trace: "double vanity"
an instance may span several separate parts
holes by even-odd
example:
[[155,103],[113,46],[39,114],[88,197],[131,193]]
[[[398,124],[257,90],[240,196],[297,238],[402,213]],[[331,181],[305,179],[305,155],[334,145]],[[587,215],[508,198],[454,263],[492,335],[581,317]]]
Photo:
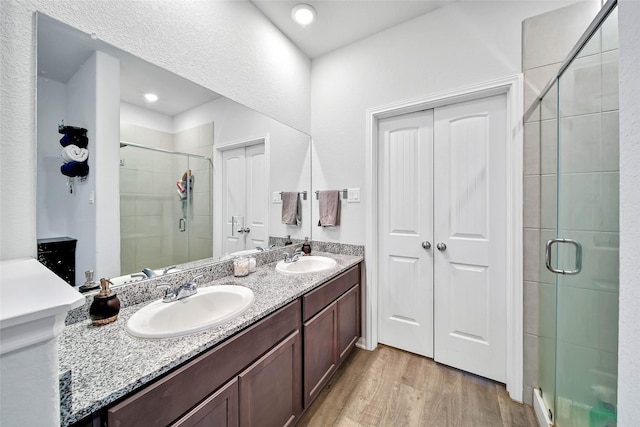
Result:
[[[62,425],[90,425],[98,421],[111,426],[148,425],[206,425],[279,426],[295,424],[352,349],[360,336],[361,310],[361,247],[341,253],[313,253],[323,258],[302,258],[288,267],[275,261],[266,254],[255,272],[243,278],[230,275],[230,262],[200,267],[183,274],[205,274],[198,282],[198,294],[166,304],[158,300],[162,293],[146,280],[133,289],[115,288],[124,303],[117,322],[99,327],[82,318],[82,309],[69,316],[68,324],[59,338]],[[206,309],[221,301],[226,300],[212,316]],[[141,294],[148,296],[146,301],[138,302]]]

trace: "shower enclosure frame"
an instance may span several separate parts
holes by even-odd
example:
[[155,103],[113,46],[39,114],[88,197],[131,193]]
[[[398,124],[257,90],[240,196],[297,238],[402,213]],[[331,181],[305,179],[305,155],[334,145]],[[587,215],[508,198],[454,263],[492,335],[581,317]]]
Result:
[[[555,112],[557,145],[556,181],[555,236],[545,242],[541,234],[541,244],[544,248],[541,268],[555,274],[555,310],[553,338],[553,368],[544,365],[549,353],[541,341],[538,380],[540,387],[534,391],[534,407],[540,425],[587,425],[592,426],[616,420],[615,397],[617,378],[617,365],[613,367],[613,374],[602,366],[611,369],[614,364],[612,354],[617,355],[617,324],[618,278],[613,266],[606,264],[614,252],[618,260],[619,228],[617,211],[619,192],[615,179],[619,174],[619,162],[611,144],[619,145],[619,140],[596,140],[602,153],[596,164],[580,165],[571,155],[571,149],[594,150],[582,140],[579,144],[569,138],[572,119],[588,116],[590,121],[599,121],[601,135],[605,134],[605,115],[615,115],[618,107],[605,106],[604,69],[609,64],[602,59],[616,50],[617,46],[609,50],[604,49],[604,27],[610,17],[616,12],[617,0],[610,0],[605,4],[571,51],[555,76],[545,87],[538,98],[542,124],[546,98],[556,95]],[[571,102],[562,97],[565,92],[564,82],[572,83],[572,76],[582,70],[575,65],[578,60],[584,60],[591,55],[600,57],[594,68],[600,66],[600,85],[598,95],[598,112],[571,112]],[[607,314],[589,322],[590,326],[597,325],[597,332],[587,330],[582,338],[576,325],[584,322],[584,314],[570,311],[579,307],[576,296],[589,292],[602,292],[608,303],[599,309]],[[586,221],[574,212],[579,203],[568,190],[590,182],[603,183],[593,191],[601,193],[591,195],[591,203],[582,215],[593,215],[599,227],[585,226]],[[602,247],[587,241],[585,249],[575,235],[591,235],[594,240],[600,239]],[[577,348],[586,354],[592,352],[592,361],[581,360],[577,357],[569,357]],[[582,276],[583,249],[586,253],[587,276]],[[608,195],[617,205],[604,203],[603,193]],[[599,383],[591,384],[590,379],[604,378],[605,387]],[[589,54],[594,39],[601,49]],[[574,377],[584,366],[588,368],[579,379]],[[579,348],[581,339],[594,347]],[[553,377],[551,390],[542,383],[549,383],[549,376]],[[546,212],[541,202],[541,218]],[[566,148],[567,140],[576,146]],[[603,248],[610,253],[602,257]],[[596,359],[600,365],[588,364]],[[611,168],[614,159],[618,168]],[[580,97],[589,98],[586,94],[580,93]],[[606,350],[604,343],[611,344]],[[573,89],[569,83],[568,93]],[[603,271],[610,276],[603,277]],[[611,312],[615,305],[615,315]]]
[[[120,143],[120,148],[129,146],[135,148],[171,155],[187,157],[187,170],[192,169],[190,159],[197,159],[206,161],[208,166],[208,172],[207,185],[209,189],[209,193],[208,210],[210,218],[209,223],[209,228],[211,236],[213,231],[213,163],[211,157],[179,151],[169,150],[121,140]],[[187,240],[186,242],[187,252],[186,257],[188,262],[195,261],[190,253],[191,243],[191,228],[187,226],[193,213],[192,203],[187,202],[185,206],[187,210],[180,219],[177,226],[179,228],[184,227],[179,231],[183,232],[186,231]],[[191,201],[193,197],[191,185],[186,185],[185,191],[186,193],[186,201]],[[209,247],[210,253],[203,258],[212,257],[213,243]],[[180,264],[180,262],[173,262],[163,268],[171,265]]]

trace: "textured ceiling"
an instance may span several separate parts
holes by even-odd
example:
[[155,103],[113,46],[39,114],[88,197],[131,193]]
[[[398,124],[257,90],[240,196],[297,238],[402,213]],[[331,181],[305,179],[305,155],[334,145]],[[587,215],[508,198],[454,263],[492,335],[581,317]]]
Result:
[[[338,48],[354,42],[421,15],[428,13],[455,0],[444,0],[440,1],[430,0],[306,0],[250,0],[254,5],[295,44],[310,58],[315,58]],[[315,22],[304,28],[295,23],[291,17],[291,8],[300,3],[310,4],[316,9],[317,15]]]
[[[38,42],[38,75],[60,82],[65,83],[70,79],[95,50],[100,50],[120,60],[120,83],[121,101],[132,104],[173,117],[178,114],[220,97],[221,96],[192,82],[98,40],[94,40],[86,34],[40,15]],[[152,92],[159,96],[157,103],[147,103],[143,97],[143,93]]]

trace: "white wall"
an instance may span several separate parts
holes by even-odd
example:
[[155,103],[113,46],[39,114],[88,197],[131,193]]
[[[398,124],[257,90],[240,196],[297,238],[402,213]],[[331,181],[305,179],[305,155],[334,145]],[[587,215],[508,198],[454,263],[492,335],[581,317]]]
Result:
[[[95,207],[95,225],[94,231],[96,241],[95,256],[95,277],[112,277],[120,272],[120,208],[119,185],[113,185],[119,178],[120,94],[120,61],[101,52],[96,52],[96,79],[95,83],[96,99],[95,143],[93,147],[93,156],[95,160],[94,175],[96,179],[94,199]],[[85,270],[80,270],[76,275],[80,274],[83,280]]]
[[[475,2],[465,1],[452,4],[314,60],[312,64],[312,88],[313,190],[360,187],[362,197],[366,189],[364,160],[366,129],[365,116],[367,109],[516,74],[521,71],[521,23],[523,19],[566,5],[566,2],[519,1],[515,2]],[[341,227],[325,229],[314,227],[313,236],[315,240],[338,241],[363,245],[365,238],[365,200],[358,204],[342,202]],[[317,223],[317,204],[314,203],[312,212]]]
[[640,181],[640,107],[638,100],[640,96],[640,85],[638,80],[640,75],[640,27],[640,2],[633,0],[620,0],[619,4],[620,76],[620,252],[619,346],[618,353],[618,425],[624,427],[637,425],[640,415],[640,405],[637,400],[640,393],[640,321],[640,255],[640,193],[637,188]]
[[121,123],[129,123],[148,128],[157,130],[168,133],[174,133],[173,118],[170,116],[147,109],[129,103],[121,102],[120,107],[120,119]]
[[84,283],[84,270],[96,270],[96,205],[89,202],[90,194],[95,194],[96,182],[96,154],[95,149],[97,144],[96,131],[96,108],[97,104],[96,91],[97,69],[96,54],[93,54],[70,79],[67,83],[67,98],[65,124],[87,129],[89,155],[88,162],[90,170],[86,180],[74,179],[74,185],[73,194],[67,191],[62,203],[71,208],[67,212],[69,223],[67,232],[69,237],[78,239],[76,246],[76,286]]
[[41,101],[38,106],[37,161],[37,207],[37,238],[44,238],[60,237],[69,235],[69,214],[72,208],[70,204],[64,202],[69,196],[66,177],[60,173],[61,159],[61,147],[59,143],[61,136],[58,132],[58,126],[66,115],[66,84],[38,76],[38,95]]
[[[39,201],[37,238],[66,236],[78,239],[76,247],[76,273],[75,282],[78,286],[84,282],[84,270],[94,270],[97,278],[111,276],[119,271],[119,198],[116,186],[112,185],[118,176],[119,128],[119,61],[98,51],[90,56],[66,84],[38,78],[38,86],[40,90],[38,148],[38,203]],[[73,178],[73,193],[70,192],[69,180],[59,170],[63,163],[60,157],[61,148],[57,128],[63,119],[66,125],[86,128],[89,141],[89,174],[85,180]]]
[[[35,172],[35,61],[34,12],[39,11],[88,33],[94,33],[102,40],[215,91],[307,132],[310,127],[310,111],[309,60],[249,2],[174,2],[166,0],[147,2],[128,0],[101,1],[3,0],[0,4],[1,45],[0,54],[2,58],[0,116],[2,140],[0,147],[0,175],[3,185],[0,189],[0,260],[36,255]],[[22,177],[21,191],[13,191],[8,183],[15,181],[16,176]]]

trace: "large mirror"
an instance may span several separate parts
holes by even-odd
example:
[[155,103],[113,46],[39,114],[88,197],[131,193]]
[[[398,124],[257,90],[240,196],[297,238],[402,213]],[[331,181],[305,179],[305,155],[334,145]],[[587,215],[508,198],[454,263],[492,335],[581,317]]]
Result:
[[[64,259],[75,246],[75,269],[68,281],[75,285],[83,285],[86,271],[94,270],[94,278],[163,273],[171,266],[203,260],[209,262],[228,254],[269,247],[270,241],[290,235],[293,240],[311,236],[311,187],[310,136],[132,55],[38,12],[37,17],[37,172],[37,234],[40,260],[47,256],[63,271],[68,260]],[[282,192],[290,201],[291,193],[299,193],[292,207],[300,213],[292,221],[291,204],[284,224]],[[156,94],[158,101],[150,102],[143,97],[148,93]],[[77,128],[86,129],[87,140],[82,139]]]

